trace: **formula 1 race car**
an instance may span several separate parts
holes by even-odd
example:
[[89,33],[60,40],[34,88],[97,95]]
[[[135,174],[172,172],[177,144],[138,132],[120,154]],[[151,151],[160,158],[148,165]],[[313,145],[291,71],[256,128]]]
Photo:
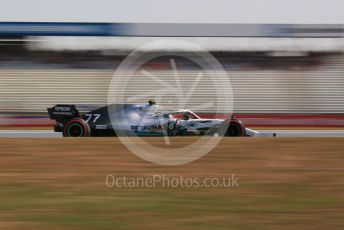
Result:
[[86,113],[81,114],[78,110],[75,105],[57,105],[48,109],[50,119],[55,120],[56,124],[54,128],[54,132],[62,132],[64,137],[110,136],[162,136],[166,135],[171,136],[202,135],[215,135],[236,137],[243,136],[276,136],[272,133],[262,133],[246,128],[242,122],[233,116],[229,119],[203,119],[193,112],[189,110],[159,111],[158,106],[153,101],[149,101],[149,103],[144,105],[122,104],[113,104],[101,107]]

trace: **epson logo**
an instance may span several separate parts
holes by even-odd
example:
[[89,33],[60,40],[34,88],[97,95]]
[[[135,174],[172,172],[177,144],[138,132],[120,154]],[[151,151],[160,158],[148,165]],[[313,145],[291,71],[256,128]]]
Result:
[[64,107],[58,106],[53,109],[57,112],[70,112],[71,110],[71,108],[69,107]]

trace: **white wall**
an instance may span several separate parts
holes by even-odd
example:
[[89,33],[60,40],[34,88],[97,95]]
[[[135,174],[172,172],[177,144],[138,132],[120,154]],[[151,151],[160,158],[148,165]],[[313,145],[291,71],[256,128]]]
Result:
[[192,37],[186,38],[139,37],[33,37],[27,39],[27,45],[30,50],[53,50],[57,51],[68,50],[100,50],[109,51],[113,50],[120,51],[130,51],[138,48],[148,42],[157,41],[164,42],[168,44],[172,41],[180,40],[194,43],[210,51],[273,51],[302,52],[307,52],[311,51],[316,52],[344,52],[344,38],[258,38],[230,37],[196,38]]

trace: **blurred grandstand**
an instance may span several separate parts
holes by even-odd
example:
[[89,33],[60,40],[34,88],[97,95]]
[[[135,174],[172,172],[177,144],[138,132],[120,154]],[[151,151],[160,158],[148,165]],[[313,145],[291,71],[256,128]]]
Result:
[[[207,49],[217,58],[229,75],[234,92],[234,112],[251,126],[344,126],[344,31],[336,31],[339,35],[326,38],[322,36],[296,37],[259,37],[181,38],[201,45]],[[115,70],[128,53],[147,41],[163,39],[168,43],[170,38],[155,38],[151,37],[139,38],[117,37],[60,37],[4,34],[1,38],[0,55],[0,126],[44,126],[52,125],[46,115],[46,108],[58,103],[76,104],[82,109],[86,110],[91,107],[106,104],[108,87]],[[147,62],[143,67],[158,76],[162,75],[172,78],[170,58],[174,58],[181,76],[186,78],[196,75],[199,68],[194,62],[181,57],[174,57],[164,50],[152,50],[164,56]],[[144,81],[141,75],[137,74],[130,83],[139,86],[126,89],[126,95],[135,95],[144,90]],[[202,103],[211,96],[205,86],[200,86],[196,96],[192,98],[188,107]],[[211,107],[196,111],[206,116],[212,116],[214,108]],[[158,103],[172,107],[177,106],[172,98]],[[145,103],[145,98],[134,103]]]

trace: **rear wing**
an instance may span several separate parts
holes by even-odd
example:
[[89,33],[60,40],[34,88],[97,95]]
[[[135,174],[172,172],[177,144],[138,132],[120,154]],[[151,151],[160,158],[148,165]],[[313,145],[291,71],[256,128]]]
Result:
[[58,121],[63,121],[76,117],[80,117],[80,114],[75,105],[55,105],[54,107],[48,108],[47,108],[50,119]]

